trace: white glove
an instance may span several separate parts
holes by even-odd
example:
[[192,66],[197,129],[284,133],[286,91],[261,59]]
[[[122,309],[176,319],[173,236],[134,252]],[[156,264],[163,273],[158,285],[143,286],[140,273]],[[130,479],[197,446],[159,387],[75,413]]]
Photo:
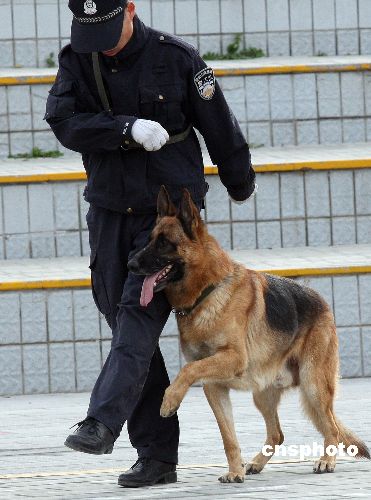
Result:
[[250,196],[250,197],[245,200],[239,200],[241,201],[235,200],[229,195],[230,200],[234,203],[240,205],[244,204],[246,201],[251,199],[256,193],[258,189],[258,185],[255,183],[254,191],[253,192]]
[[137,119],[134,123],[132,127],[131,133],[132,137],[136,142],[140,144],[148,151],[154,151],[158,150],[169,140],[169,136],[167,132],[159,123],[154,121],[141,119]]

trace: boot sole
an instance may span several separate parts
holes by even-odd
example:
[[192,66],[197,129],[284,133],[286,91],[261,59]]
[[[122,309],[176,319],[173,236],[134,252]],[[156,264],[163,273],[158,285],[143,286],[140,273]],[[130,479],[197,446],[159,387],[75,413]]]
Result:
[[91,454],[97,455],[106,454],[111,454],[113,450],[113,444],[106,448],[106,450],[102,451],[94,451],[90,449],[86,448],[80,444],[74,443],[70,443],[66,440],[64,443],[65,446],[75,451]]
[[157,484],[168,484],[172,483],[177,482],[177,472],[173,471],[165,474],[159,478],[153,481],[149,482],[138,482],[127,480],[129,481],[118,481],[118,485],[124,487],[134,488],[147,486],[151,486]]

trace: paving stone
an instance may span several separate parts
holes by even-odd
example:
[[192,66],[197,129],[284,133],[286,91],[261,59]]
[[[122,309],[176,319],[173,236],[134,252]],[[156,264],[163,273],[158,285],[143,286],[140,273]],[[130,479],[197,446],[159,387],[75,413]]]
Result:
[[99,374],[100,370],[101,356],[99,342],[80,342],[75,344],[76,354],[76,368],[77,390],[80,391],[84,391],[91,390]]
[[50,185],[40,184],[36,184],[32,185],[29,185],[28,189],[30,224],[30,232],[39,231],[46,231],[54,229],[53,206],[53,200],[52,189]]
[[249,77],[245,77],[246,87],[246,95],[247,117],[248,121],[266,120],[270,120],[269,98],[268,83],[268,76],[260,75]]
[[4,210],[4,229],[6,233],[23,233],[28,231],[28,214],[27,191],[26,186],[18,185],[12,185],[2,187],[3,194]]
[[314,51],[313,46],[313,35],[311,31],[302,32],[300,31],[296,32],[294,30],[291,34],[291,56],[312,56]]
[[339,74],[335,73],[329,73],[325,74],[319,74],[315,77],[317,77],[318,95],[319,117],[337,117],[341,115],[340,102],[340,85]]
[[327,245],[331,245],[331,223],[330,219],[322,218],[307,219],[308,245],[312,247]]
[[5,243],[6,259],[22,259],[30,257],[30,251],[29,234],[15,234],[11,235],[5,236]]
[[235,222],[232,224],[233,242],[233,249],[237,249],[256,248],[256,228],[255,223]]
[[337,331],[339,339],[340,361],[340,372],[343,377],[355,377],[363,375],[362,374],[361,349],[360,328],[349,328],[338,328]]
[[371,275],[359,275],[359,286],[360,308],[361,320],[362,324],[367,324],[371,325]]
[[54,233],[34,233],[30,235],[31,237],[31,250],[32,258],[43,258],[50,257],[48,258],[56,257],[55,240]]
[[[2,449],[1,474],[12,474],[2,480],[0,491],[3,497],[48,498],[105,499],[120,499],[124,490],[117,486],[117,476],[136,460],[136,452],[130,445],[125,427],[115,444],[114,453],[102,457],[78,454],[63,447],[64,438],[71,432],[68,428],[78,420],[84,418],[89,400],[89,393],[64,394],[21,396],[2,398]],[[311,473],[312,461],[301,462],[294,458],[292,464],[282,457],[275,456],[265,469],[262,475],[247,477],[244,484],[221,485],[216,478],[226,471],[226,461],[220,435],[215,420],[201,388],[191,388],[178,412],[181,430],[179,454],[178,483],[151,487],[141,491],[128,489],[125,493],[127,499],[155,498],[160,499],[188,498],[207,499],[242,498],[265,499],[269,497],[289,499],[306,498],[368,498],[370,483],[368,478],[371,467],[370,462],[351,459],[339,460],[334,475],[320,476]],[[336,405],[336,411],[339,418],[365,441],[369,442],[370,436],[368,420],[371,404],[368,379],[340,380],[340,390]],[[250,394],[232,392],[232,396],[237,432],[244,457],[249,460],[265,441],[265,426],[262,418],[255,408]],[[287,444],[312,445],[313,441],[320,443],[322,439],[302,413],[298,412],[299,400],[297,391],[290,391],[280,406],[279,413]],[[34,433],[19,432],[19,429],[34,427]],[[18,477],[26,472],[29,477]]]
[[349,171],[330,171],[331,210],[333,215],[337,216],[344,215],[354,215],[354,205],[353,182],[353,172]]
[[366,327],[361,329],[362,344],[363,350],[363,366],[364,376],[369,377],[371,376],[371,327]]
[[271,118],[273,120],[293,119],[293,102],[292,79],[291,75],[271,75],[269,81],[270,94]]
[[306,234],[305,221],[297,220],[282,220],[282,243],[283,247],[298,247],[306,245]]
[[314,74],[298,74],[293,76],[294,92],[294,112],[296,118],[301,119],[317,118],[318,114],[317,108],[316,89],[316,80]]
[[21,346],[3,346],[0,350],[0,375],[1,379],[0,390],[0,395],[16,394],[20,394],[23,392],[21,371]]
[[19,297],[17,292],[5,292],[1,291],[0,312],[0,322],[1,326],[0,333],[0,344],[4,344],[19,343],[21,338],[20,335],[20,310]]
[[346,55],[359,54],[359,34],[358,30],[350,30],[337,30],[336,34],[337,40],[337,53],[340,55]]
[[37,393],[44,393],[49,391],[48,368],[48,350],[46,344],[40,345],[34,344],[36,345],[25,345],[23,348],[23,361],[24,389],[27,394]]
[[282,146],[295,144],[294,124],[289,122],[287,123],[273,123],[273,146]]
[[288,56],[290,52],[289,45],[289,32],[276,32],[274,33],[268,33],[268,50],[269,56]]
[[221,224],[215,223],[217,224],[207,224],[208,231],[211,235],[215,237],[223,249],[227,250],[231,250],[231,231],[230,224]]
[[290,24],[291,30],[312,30],[312,9],[311,0],[297,0],[294,2],[289,2],[290,12]]
[[[356,276],[345,276],[341,277],[333,277],[334,297],[335,318],[337,326],[355,325],[359,324],[359,319],[358,285]],[[348,293],[344,294],[344,289],[346,289]]]
[[95,305],[92,297],[91,290],[73,290],[74,323],[75,339],[83,340],[99,338],[99,318],[98,311]]
[[281,245],[281,236],[280,223],[277,221],[270,222],[257,222],[257,248],[273,248]]
[[280,175],[281,204],[282,218],[299,217],[304,217],[305,213],[304,198],[304,176],[296,173],[287,173],[285,176]]
[[329,188],[327,172],[310,172],[305,175],[305,185],[306,205],[307,215],[310,217],[330,216]]
[[72,343],[64,342],[66,343],[53,343],[49,345],[50,359],[50,387],[52,392],[66,392],[75,391],[76,386],[75,379],[75,370],[74,347]]
[[356,226],[354,217],[336,217],[332,219],[332,239],[334,245],[344,245],[356,243]]
[[72,295],[71,291],[57,291],[55,292],[51,292],[48,296],[48,326],[49,340],[53,341],[72,340],[73,336],[72,309]]
[[[228,195],[225,188],[222,184],[219,178],[213,177],[208,181],[209,185],[209,189],[208,196],[206,199],[206,215],[207,221],[224,221],[229,220],[229,209],[230,211]],[[212,198],[213,202],[208,204],[208,202]]]
[[336,0],[335,4],[336,16],[336,28],[358,28],[358,13],[357,0]]
[[42,291],[25,291],[20,294],[21,314],[22,342],[26,343],[47,342],[46,308],[46,293]]
[[62,230],[79,229],[78,213],[79,215],[78,206],[78,192],[76,183],[60,183],[53,186],[56,220],[56,229]]
[[279,184],[279,175],[274,173],[270,173],[260,177],[259,182],[259,188],[256,197],[256,212],[258,221],[262,220],[279,219],[280,215],[280,197]]

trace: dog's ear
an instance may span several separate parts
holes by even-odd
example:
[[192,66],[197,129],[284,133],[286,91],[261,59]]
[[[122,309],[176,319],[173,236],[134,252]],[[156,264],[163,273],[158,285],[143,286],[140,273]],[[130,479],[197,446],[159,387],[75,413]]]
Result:
[[181,223],[184,231],[190,239],[194,240],[196,235],[196,230],[199,226],[201,220],[198,209],[194,203],[188,190],[183,188],[183,195],[181,200],[179,213],[178,216]]
[[176,208],[170,199],[169,195],[164,185],[162,185],[159,192],[157,202],[157,208],[158,216],[161,217],[168,216],[172,216],[176,215],[177,212]]

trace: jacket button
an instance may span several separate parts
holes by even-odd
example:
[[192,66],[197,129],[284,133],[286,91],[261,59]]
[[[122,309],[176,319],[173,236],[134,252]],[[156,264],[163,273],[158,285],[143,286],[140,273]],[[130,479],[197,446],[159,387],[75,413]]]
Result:
[[127,213],[129,213],[129,214],[133,212],[132,208],[130,206],[128,209],[127,207],[127,211],[126,209]]
[[159,38],[162,42],[165,38],[162,34]]
[[164,96],[162,95],[160,95],[158,96],[160,100],[163,100],[164,98]]
[[113,67],[111,71],[113,72],[111,73],[114,73],[118,72],[118,70],[114,68]]

